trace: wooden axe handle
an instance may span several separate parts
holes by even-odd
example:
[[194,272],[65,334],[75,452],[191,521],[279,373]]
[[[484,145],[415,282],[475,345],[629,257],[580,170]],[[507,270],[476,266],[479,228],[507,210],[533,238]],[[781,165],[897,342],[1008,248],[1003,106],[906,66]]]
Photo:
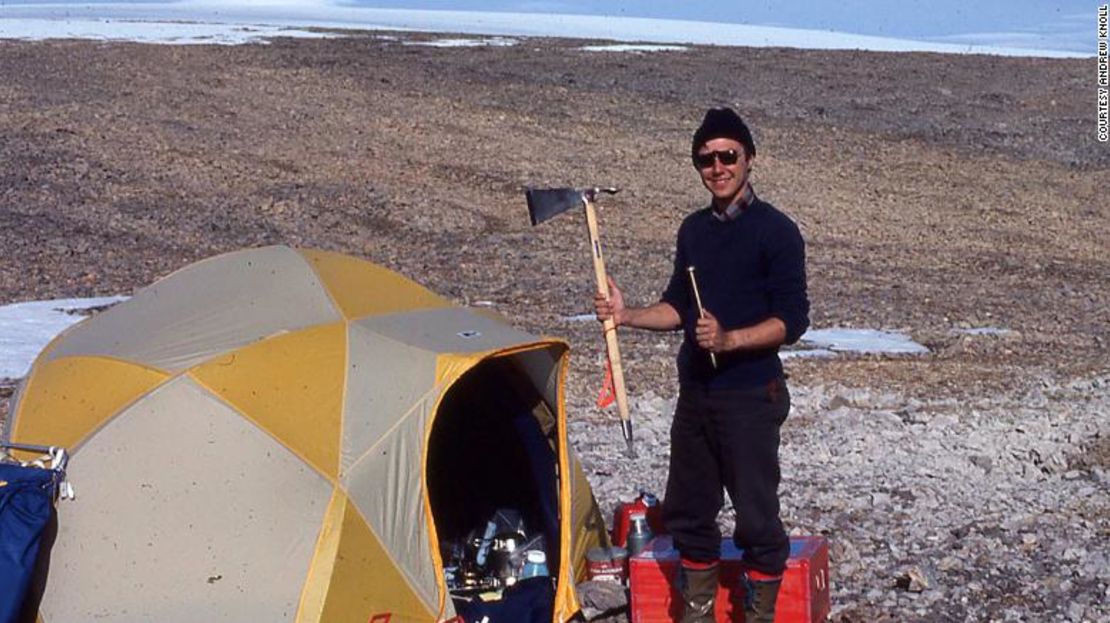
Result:
[[[631,449],[631,422],[621,360],[617,338],[615,321],[611,318],[602,323],[607,346],[608,359],[611,367],[613,386],[619,413],[626,436]],[[600,242],[597,218],[593,202],[588,199],[584,199],[588,230],[598,290],[608,299],[609,295],[608,281]]]

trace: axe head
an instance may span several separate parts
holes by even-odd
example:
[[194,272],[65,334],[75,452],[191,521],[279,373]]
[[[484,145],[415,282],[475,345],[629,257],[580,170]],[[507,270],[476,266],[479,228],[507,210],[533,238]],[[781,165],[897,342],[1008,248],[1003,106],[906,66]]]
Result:
[[539,189],[529,189],[525,191],[531,224],[534,226],[570,209],[582,206],[585,199],[584,191],[571,188]]

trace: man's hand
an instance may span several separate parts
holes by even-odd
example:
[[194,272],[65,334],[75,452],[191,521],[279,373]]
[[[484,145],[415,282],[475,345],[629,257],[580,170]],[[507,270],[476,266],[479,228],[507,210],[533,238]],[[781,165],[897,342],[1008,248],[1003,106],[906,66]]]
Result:
[[612,277],[608,277],[609,294],[608,298],[601,292],[596,293],[594,299],[595,308],[598,320],[602,322],[612,318],[617,326],[623,324],[625,308],[622,294]]
[[714,316],[706,309],[705,316],[697,321],[695,332],[697,343],[700,347],[712,353],[720,353],[734,351],[744,351],[775,348],[782,344],[786,334],[785,322],[775,316],[751,326],[725,331]]
[[607,299],[603,293],[595,294],[594,301],[596,314],[599,321],[604,322],[610,319],[614,321],[615,326],[623,326],[660,331],[670,331],[680,328],[681,320],[677,311],[668,303],[661,301],[647,307],[635,307],[629,308],[625,306],[622,293],[613,279],[608,276],[609,295]]
[[723,330],[718,321],[708,310],[704,310],[704,316],[698,319],[695,330],[696,339],[699,346],[709,352],[714,353],[720,353],[731,349],[729,342],[729,332]]

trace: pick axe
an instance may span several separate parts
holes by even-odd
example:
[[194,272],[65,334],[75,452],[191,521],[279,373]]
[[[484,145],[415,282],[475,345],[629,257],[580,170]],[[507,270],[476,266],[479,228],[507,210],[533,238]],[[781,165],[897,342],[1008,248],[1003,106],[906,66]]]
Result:
[[[578,206],[584,206],[589,238],[598,290],[608,299],[609,288],[599,236],[597,217],[594,203],[599,193],[615,194],[619,190],[615,188],[593,188],[581,190],[568,188],[551,189],[526,189],[526,196],[530,219],[534,226]],[[603,326],[612,378],[612,383],[621,422],[622,433],[627,445],[628,455],[635,456],[632,427],[614,319],[605,320]]]

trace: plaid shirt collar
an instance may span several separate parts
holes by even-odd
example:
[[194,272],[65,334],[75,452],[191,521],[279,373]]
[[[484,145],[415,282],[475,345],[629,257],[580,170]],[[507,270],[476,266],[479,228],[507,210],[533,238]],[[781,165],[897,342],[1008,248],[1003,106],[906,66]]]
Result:
[[718,210],[714,206],[711,211],[713,215],[718,221],[725,222],[732,221],[739,217],[745,209],[751,205],[756,198],[750,183],[747,182],[738,200],[727,206],[723,212]]

